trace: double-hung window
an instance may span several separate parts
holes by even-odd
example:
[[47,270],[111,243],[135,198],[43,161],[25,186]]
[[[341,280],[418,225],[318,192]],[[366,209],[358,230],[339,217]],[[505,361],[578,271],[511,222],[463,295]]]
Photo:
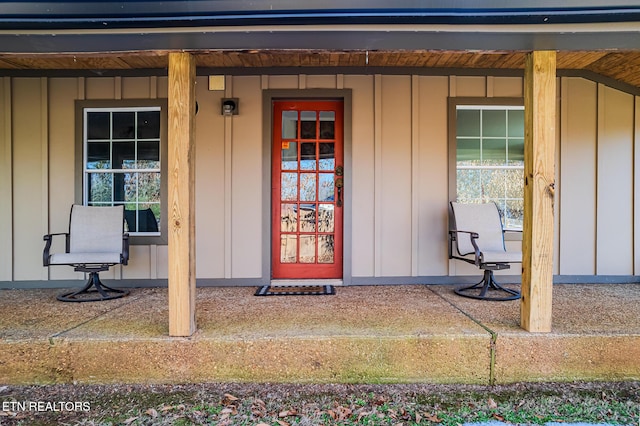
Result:
[[162,201],[163,185],[162,165],[163,161],[161,114],[161,106],[142,106],[138,107],[82,107],[83,137],[83,200],[85,205],[98,206],[125,205],[125,230],[135,237],[156,237],[162,234],[163,205]]
[[457,104],[455,110],[455,197],[459,202],[474,203],[495,202],[499,209],[505,229],[522,229],[524,209],[523,204],[524,140],[524,107],[517,105],[463,105]]

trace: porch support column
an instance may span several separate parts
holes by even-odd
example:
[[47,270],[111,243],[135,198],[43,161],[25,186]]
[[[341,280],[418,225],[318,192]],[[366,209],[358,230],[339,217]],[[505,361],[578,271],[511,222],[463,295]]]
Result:
[[554,187],[556,104],[556,51],[534,51],[526,56],[524,90],[525,119],[524,186],[524,206],[522,282],[521,315],[521,328],[531,332],[550,332],[552,315],[553,251],[554,221]]
[[196,289],[195,270],[195,155],[195,61],[192,55],[187,53],[170,53],[168,73],[168,185],[168,264],[169,336],[190,336],[196,331],[195,316],[195,293]]

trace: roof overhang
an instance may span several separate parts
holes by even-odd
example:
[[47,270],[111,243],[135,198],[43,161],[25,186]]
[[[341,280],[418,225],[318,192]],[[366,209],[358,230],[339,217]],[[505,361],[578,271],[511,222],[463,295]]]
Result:
[[406,0],[364,0],[347,2],[343,0],[312,0],[303,2],[288,0],[228,0],[152,1],[148,0],[106,1],[80,1],[22,1],[0,2],[0,50],[6,53],[40,53],[107,52],[151,50],[227,49],[232,50],[262,49],[349,50],[405,50],[420,49],[443,50],[497,50],[524,51],[548,49],[563,50],[635,50],[640,46],[640,1],[581,0],[577,1],[540,0],[515,8],[513,0],[488,0],[479,5],[477,0],[434,0],[430,1]]

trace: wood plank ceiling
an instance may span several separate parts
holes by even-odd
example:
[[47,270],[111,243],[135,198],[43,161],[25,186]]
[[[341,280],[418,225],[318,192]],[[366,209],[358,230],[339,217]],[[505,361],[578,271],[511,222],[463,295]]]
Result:
[[[401,67],[452,68],[523,70],[526,52],[507,52],[491,51],[473,52],[451,51],[313,51],[303,50],[205,51],[192,51],[196,58],[196,65],[200,68],[263,68],[286,67]],[[11,70],[113,70],[166,69],[168,65],[168,51],[79,54],[0,54],[0,69]],[[557,69],[562,70],[586,70],[640,88],[640,51],[559,51],[557,58]]]

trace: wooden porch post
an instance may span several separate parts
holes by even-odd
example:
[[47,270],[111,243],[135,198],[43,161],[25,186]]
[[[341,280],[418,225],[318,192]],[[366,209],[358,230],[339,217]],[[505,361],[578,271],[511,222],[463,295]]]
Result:
[[195,61],[192,55],[185,53],[170,53],[168,75],[168,193],[168,262],[169,336],[190,336],[196,331],[195,316],[195,159],[194,155],[195,123]]
[[556,104],[556,51],[534,51],[526,56],[524,91],[525,118],[524,217],[522,249],[523,253],[522,275],[521,328],[531,332],[551,332],[552,305],[554,213],[554,187]]

